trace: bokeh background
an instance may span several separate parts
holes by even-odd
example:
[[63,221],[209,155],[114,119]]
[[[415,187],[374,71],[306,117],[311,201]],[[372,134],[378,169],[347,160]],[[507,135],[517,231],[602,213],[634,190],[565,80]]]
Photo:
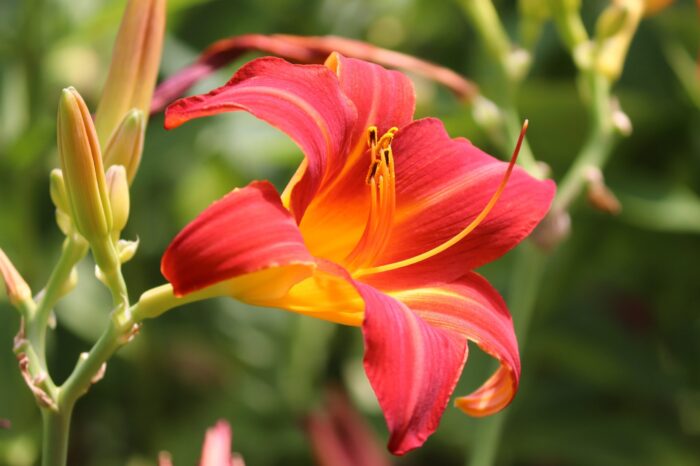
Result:
[[[618,217],[599,212],[580,201],[574,206],[571,236],[550,256],[523,351],[522,389],[509,409],[496,463],[512,465],[700,465],[700,120],[696,73],[682,59],[695,60],[700,40],[700,21],[694,1],[681,1],[643,21],[631,47],[625,71],[615,90],[635,129],[619,143],[604,174],[624,206]],[[356,409],[369,422],[377,443],[383,445],[388,434],[362,370],[360,332],[274,310],[252,308],[230,300],[217,300],[179,308],[145,325],[140,336],[110,361],[106,376],[78,405],[74,414],[70,465],[153,465],[160,450],[170,450],[177,465],[195,464],[205,429],[221,417],[233,423],[235,447],[251,465],[314,465],[304,420],[308,413],[322,408],[327,386],[345,386]],[[62,241],[48,193],[48,172],[58,164],[55,142],[55,107],[60,89],[73,84],[94,109],[107,70],[111,48],[124,3],[120,0],[1,0],[0,5],[0,244],[36,291],[45,283]],[[478,82],[488,95],[491,69],[459,2],[426,0],[171,0],[161,77],[191,62],[204,47],[220,38],[245,33],[337,34],[413,54],[450,68]],[[281,189],[302,158],[297,148],[280,133],[247,115],[230,114],[193,122],[171,133],[162,130],[162,115],[152,118],[140,172],[132,191],[132,216],[124,236],[141,239],[139,253],[124,269],[132,298],[164,281],[159,272],[160,255],[176,232],[214,199],[252,179],[272,179]],[[529,139],[537,157],[551,166],[554,178],[560,180],[586,136],[587,118],[576,88],[576,71],[550,23],[537,44],[533,69],[519,95],[520,108],[530,121]],[[10,347],[19,322],[17,314],[3,299],[0,303],[0,418],[11,419],[12,429],[0,431],[0,465],[34,465],[40,452],[40,415],[22,381]],[[58,306],[58,327],[50,336],[50,364],[59,381],[70,372],[80,352],[89,349],[108,317],[109,294],[92,279],[92,264],[83,262],[79,288]],[[398,465],[466,465],[485,422],[448,407],[440,427],[421,450],[391,461]],[[502,158],[473,120],[469,109],[436,84],[416,78],[419,116],[440,116],[453,136],[462,135]],[[479,384],[493,366],[474,346],[456,393],[463,395]],[[508,300],[513,253],[481,270]],[[512,37],[518,35],[518,13],[514,1],[495,2]],[[201,82],[194,91],[205,91],[226,81],[239,62]],[[606,1],[585,0],[584,19],[589,28]]]

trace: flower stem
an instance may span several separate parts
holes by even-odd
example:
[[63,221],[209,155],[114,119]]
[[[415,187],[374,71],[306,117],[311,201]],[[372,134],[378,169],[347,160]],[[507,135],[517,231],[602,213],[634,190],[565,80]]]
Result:
[[567,210],[573,201],[577,198],[584,188],[586,180],[586,172],[591,168],[601,169],[606,162],[611,152],[614,133],[611,117],[610,90],[610,83],[605,77],[593,72],[587,72],[583,76],[591,97],[590,108],[590,119],[591,129],[587,140],[568,172],[559,184],[557,195],[552,206],[552,212],[563,212]]
[[46,408],[42,408],[43,432],[42,466],[66,466],[72,406],[71,408],[57,411]]
[[60,257],[48,280],[47,284],[40,294],[36,311],[27,319],[27,336],[41,361],[41,365],[45,368],[46,364],[45,345],[46,332],[50,314],[60,297],[74,267],[86,254],[88,249],[87,243],[81,237],[70,236],[65,239]]

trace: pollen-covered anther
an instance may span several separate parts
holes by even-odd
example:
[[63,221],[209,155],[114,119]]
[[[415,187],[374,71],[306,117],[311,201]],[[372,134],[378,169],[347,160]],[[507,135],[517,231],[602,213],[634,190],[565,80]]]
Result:
[[347,268],[352,270],[369,265],[376,259],[387,246],[392,227],[395,208],[395,175],[393,154],[391,143],[398,130],[395,126],[391,128],[379,138],[377,138],[378,132],[376,126],[370,126],[368,130],[368,143],[370,151],[370,163],[367,175],[365,180],[370,189],[370,200],[368,217],[364,232],[354,249],[346,258]]

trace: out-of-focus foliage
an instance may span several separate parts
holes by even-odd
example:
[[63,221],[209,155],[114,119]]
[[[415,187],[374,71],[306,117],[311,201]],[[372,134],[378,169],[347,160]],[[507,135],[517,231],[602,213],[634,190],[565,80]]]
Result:
[[[621,216],[611,217],[579,204],[573,214],[573,233],[551,259],[523,356],[522,388],[512,406],[499,456],[501,464],[626,465],[700,465],[700,115],[698,109],[698,77],[692,65],[700,40],[700,20],[693,1],[679,1],[642,23],[616,91],[635,131],[617,147],[605,175],[608,183],[623,203]],[[228,299],[187,306],[146,324],[140,336],[110,362],[105,378],[79,403],[75,412],[69,465],[154,465],[160,448],[171,452],[177,464],[194,464],[206,427],[223,417],[233,424],[235,447],[250,465],[311,464],[310,448],[301,424],[305,412],[321,403],[326,384],[345,383],[359,409],[375,422],[380,443],[386,441],[382,420],[361,368],[362,343],[359,332],[272,310],[250,308]],[[75,85],[94,110],[124,2],[116,0],[7,0],[0,3],[0,243],[35,290],[44,282],[61,245],[48,192],[48,171],[58,165],[54,121],[60,88]],[[457,4],[430,0],[240,0],[234,1],[170,0],[163,76],[190,62],[204,46],[222,37],[249,32],[344,35],[416,55],[454,69],[489,90],[490,68]],[[166,133],[159,115],[149,127],[142,165],[133,187],[132,216],[124,236],[141,239],[140,254],[123,269],[133,295],[161,283],[159,256],[175,233],[216,197],[253,179],[269,178],[282,188],[302,156],[282,134],[247,115],[235,114],[197,121]],[[535,65],[519,96],[522,112],[530,120],[529,140],[537,157],[550,165],[556,180],[564,173],[585,136],[586,118],[577,92],[574,67],[549,24],[535,48]],[[12,420],[11,430],[0,430],[0,465],[19,466],[35,463],[40,441],[40,416],[20,377],[10,346],[19,324],[16,313],[4,302],[0,303],[0,417]],[[59,329],[50,336],[51,365],[60,380],[67,375],[79,353],[90,347],[107,315],[109,294],[90,280],[82,280],[80,291],[59,305]],[[462,465],[481,423],[449,408],[438,431],[424,448],[394,462],[406,465]],[[443,117],[452,135],[462,135],[492,151],[464,108],[447,92],[425,81],[416,81],[420,114]],[[461,394],[478,385],[491,366],[475,349],[457,391]],[[511,256],[482,271],[507,296]],[[496,5],[512,35],[517,34],[517,9],[503,0]],[[583,1],[589,27],[606,1]],[[232,67],[197,85],[200,92],[226,81]],[[93,272],[87,262],[79,272],[86,278]]]

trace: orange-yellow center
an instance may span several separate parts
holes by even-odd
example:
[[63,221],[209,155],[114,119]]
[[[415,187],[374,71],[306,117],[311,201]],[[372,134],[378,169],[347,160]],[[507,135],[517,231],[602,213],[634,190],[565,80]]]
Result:
[[368,130],[368,144],[370,156],[370,164],[366,178],[366,182],[370,190],[370,205],[367,222],[362,236],[356,245],[344,261],[347,268],[351,271],[370,265],[384,250],[388,244],[396,205],[395,190],[395,177],[394,162],[391,143],[399,128],[393,127],[379,138],[377,126],[371,126]]

